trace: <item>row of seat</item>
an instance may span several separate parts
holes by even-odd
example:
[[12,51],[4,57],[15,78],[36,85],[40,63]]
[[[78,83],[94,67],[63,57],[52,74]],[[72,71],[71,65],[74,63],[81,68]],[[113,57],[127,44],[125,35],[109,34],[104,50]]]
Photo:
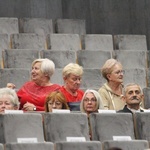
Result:
[[[0,78],[1,78],[0,82],[0,86],[1,88],[6,86],[6,83],[13,83],[15,84],[17,89],[18,89],[26,82],[30,79],[30,71],[29,69],[17,68],[7,68],[3,69],[0,69]],[[106,81],[103,77],[100,71],[100,69],[85,69],[87,68],[83,69],[84,73],[82,79],[81,85],[80,88],[84,90],[85,89],[93,89],[98,90]],[[125,69],[124,80],[124,84],[130,83],[133,82],[137,83],[143,88],[147,87],[146,73],[149,77],[150,76],[146,70],[144,69],[140,69],[136,68],[134,69]],[[56,69],[54,74],[51,79],[52,84],[53,83],[56,83],[61,85],[65,84],[64,83],[62,76],[62,68],[57,68],[59,69]]]
[[[5,41],[2,45],[7,46],[6,49],[8,46],[10,40],[11,43],[10,48],[15,49],[42,49],[63,50],[78,50],[82,49],[91,50],[96,50],[113,51],[117,45],[120,47],[115,50],[142,50],[146,51],[147,50],[146,43],[146,37],[143,35],[114,35],[114,36],[106,34],[86,34],[81,36],[78,34],[71,34],[55,33],[47,34],[47,36],[40,35],[33,33],[16,33],[10,34],[10,39],[8,35],[9,34],[4,34],[0,33],[0,41]],[[124,39],[128,39],[129,38],[131,43],[127,43],[129,42]],[[118,39],[122,38],[120,42],[120,44],[117,39],[118,37]],[[142,38],[144,39],[140,41],[141,37]],[[143,44],[143,40],[144,42],[146,44]],[[117,38],[114,37],[117,36]],[[137,40],[134,39],[139,39]]]
[[0,144],[0,150],[108,150],[108,149],[113,147],[117,147],[124,150],[148,150],[149,146],[149,145],[148,141],[144,140],[134,140],[132,141],[109,141],[101,142],[97,141],[79,142],[58,142],[54,143],[50,142],[46,142],[42,143],[43,142],[37,143],[8,143],[4,145],[2,144]]
[[141,51],[122,51],[124,50],[117,51],[113,52],[115,53],[103,51],[90,51],[86,50],[70,51],[62,51],[46,50],[42,50],[38,51],[34,49],[6,49],[2,51],[3,65],[4,68],[26,68],[30,69],[32,61],[35,59],[40,58],[48,58],[52,60],[55,64],[56,69],[57,68],[64,68],[67,64],[71,62],[76,63],[76,62],[84,68],[90,69],[91,68],[96,69],[100,69],[103,65],[104,63],[107,59],[114,58],[118,60],[122,63],[124,69],[144,68],[143,69],[149,68],[147,65],[147,55],[149,55],[149,52]]
[[[52,143],[63,141],[67,141],[67,137],[81,137],[86,139],[86,141],[90,141],[88,121],[87,114],[78,112],[64,113],[46,113],[42,112],[40,113],[35,113],[13,114],[6,114],[0,115],[0,143],[6,143],[19,142],[20,140],[34,138],[35,141],[40,142],[54,142]],[[114,140],[114,136],[119,137],[123,137],[122,140],[126,140],[126,136],[131,138],[133,140],[145,140],[150,141],[150,133],[148,132],[150,129],[150,123],[149,119],[150,115],[150,112],[134,113],[134,117],[129,113],[94,113],[89,116],[89,121],[91,128],[92,141],[100,141],[102,142],[110,140]]]

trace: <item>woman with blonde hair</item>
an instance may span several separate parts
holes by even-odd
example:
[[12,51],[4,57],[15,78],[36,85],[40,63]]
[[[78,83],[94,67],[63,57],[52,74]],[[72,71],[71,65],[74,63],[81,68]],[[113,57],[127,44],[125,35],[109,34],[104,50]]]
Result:
[[68,105],[64,96],[61,92],[57,91],[53,91],[55,92],[51,92],[46,98],[45,107],[45,112],[52,112],[52,109],[69,109]]
[[80,104],[82,97],[84,93],[81,89],[78,88],[80,88],[83,72],[83,70],[82,66],[77,65],[79,64],[74,63],[70,63],[64,67],[63,70],[62,75],[63,73],[64,86],[62,86],[60,90],[64,95],[69,106],[70,110],[75,111],[79,111],[80,109]]
[[103,76],[107,81],[99,90],[100,95],[101,95],[104,106],[105,109],[114,110],[119,110],[123,108],[125,104],[122,99],[123,91],[123,77],[124,73],[123,68],[121,63],[114,59],[108,59],[103,66],[101,70]]

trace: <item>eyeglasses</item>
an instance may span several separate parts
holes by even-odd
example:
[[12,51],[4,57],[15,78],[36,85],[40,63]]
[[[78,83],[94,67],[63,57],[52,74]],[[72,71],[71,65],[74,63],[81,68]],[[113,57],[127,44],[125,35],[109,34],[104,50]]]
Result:
[[92,103],[96,102],[96,99],[84,99],[83,101],[86,103],[91,102]]
[[120,74],[124,74],[126,72],[123,70],[119,70],[115,72],[114,73],[118,75]]

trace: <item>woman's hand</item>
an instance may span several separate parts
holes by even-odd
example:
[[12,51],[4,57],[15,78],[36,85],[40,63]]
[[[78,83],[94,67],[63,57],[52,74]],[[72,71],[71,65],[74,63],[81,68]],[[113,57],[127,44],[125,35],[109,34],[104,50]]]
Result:
[[23,110],[29,111],[33,111],[33,110],[36,106],[34,104],[27,102],[23,105]]
[[16,88],[15,84],[11,83],[7,83],[7,87],[6,85],[7,88],[15,89]]

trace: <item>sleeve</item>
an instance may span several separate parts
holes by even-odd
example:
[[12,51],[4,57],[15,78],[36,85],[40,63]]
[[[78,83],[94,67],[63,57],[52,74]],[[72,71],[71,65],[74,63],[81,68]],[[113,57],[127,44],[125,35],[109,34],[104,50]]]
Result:
[[104,108],[104,109],[108,110],[109,108],[109,104],[110,106],[109,102],[109,98],[110,100],[108,93],[105,89],[101,89],[101,87],[98,91],[102,99],[103,104]]

